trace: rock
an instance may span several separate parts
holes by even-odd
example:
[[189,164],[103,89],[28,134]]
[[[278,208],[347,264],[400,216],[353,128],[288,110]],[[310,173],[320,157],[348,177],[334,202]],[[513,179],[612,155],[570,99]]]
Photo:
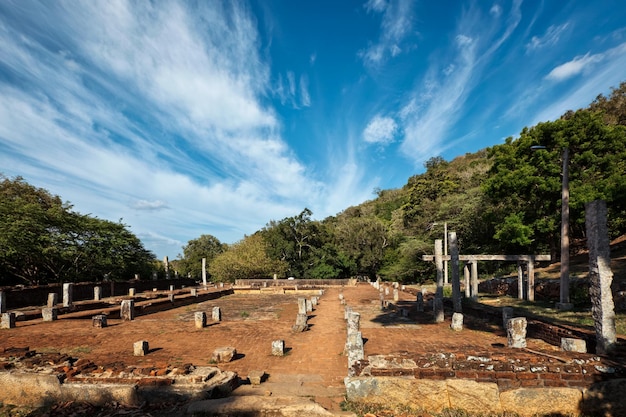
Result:
[[561,338],[561,349],[564,351],[568,351],[582,353],[586,353],[587,349],[585,340],[573,338]]
[[[504,392],[500,394],[500,401],[503,412],[513,412],[525,417],[530,417],[536,415],[578,415],[580,406],[582,399],[582,393],[579,389],[573,388],[547,388],[541,389],[523,388],[513,390]],[[598,415],[595,409],[593,415]]]
[[212,355],[211,361],[217,363],[224,363],[232,361],[237,353],[236,349],[233,347],[222,347],[215,350]]
[[254,371],[250,371],[248,375],[248,379],[251,385],[260,385],[263,380],[265,373],[264,371],[252,370]]

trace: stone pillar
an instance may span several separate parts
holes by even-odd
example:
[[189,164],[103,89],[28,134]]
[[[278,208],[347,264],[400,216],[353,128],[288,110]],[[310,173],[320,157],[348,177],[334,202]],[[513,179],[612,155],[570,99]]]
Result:
[[169,291],[172,292],[176,291],[175,290],[175,285],[170,285],[169,287]]
[[170,279],[169,265],[169,261],[168,256],[165,256],[163,261],[166,279]]
[[451,328],[452,330],[459,331],[463,330],[463,315],[462,313],[458,313],[454,312],[452,317]]
[[44,322],[49,322],[57,320],[58,315],[58,311],[56,307],[48,307],[42,309],[42,318]]
[[296,324],[291,329],[295,332],[302,332],[307,330],[308,326],[307,322],[308,318],[307,314],[302,314],[298,313],[296,319]]
[[6,294],[4,291],[0,291],[0,314],[2,313],[6,313],[7,310],[6,305]]
[[312,297],[311,300],[312,305],[314,308],[317,307],[319,299],[319,297]]
[[357,362],[364,359],[364,345],[361,332],[357,331],[358,332],[348,333],[347,340],[345,348],[348,359],[348,376],[355,376],[355,372],[352,366]]
[[436,283],[437,287],[433,304],[434,319],[436,323],[444,322],[443,294],[443,247],[441,239],[435,239],[435,250],[436,278]]
[[169,295],[168,293],[168,300],[172,303],[176,302],[175,301],[175,295],[174,293],[170,293]]
[[55,307],[58,303],[58,294],[56,293],[49,293],[48,296],[47,303],[47,307],[50,308]]
[[207,317],[205,312],[195,312],[194,316],[196,329],[201,329],[205,327],[206,325]]
[[99,314],[101,315],[96,315],[92,317],[92,326],[96,328],[104,328],[108,326],[107,321],[107,316],[103,314]]
[[596,353],[605,354],[613,350],[616,344],[616,334],[614,304],[611,287],[613,279],[613,275],[610,265],[610,243],[607,225],[607,210],[605,200],[596,200],[585,205],[587,241],[589,249],[589,272],[591,284],[589,290],[592,306],[592,314],[596,337]]
[[71,307],[73,303],[73,284],[71,283],[64,283],[63,286],[63,307]]
[[360,328],[360,313],[352,311],[348,314],[347,327],[347,333],[349,334],[358,332]]
[[527,293],[528,301],[533,301],[535,300],[535,296],[534,283],[535,285],[534,276],[534,262],[532,259],[528,261],[527,266],[527,274],[528,288]]
[[471,295],[473,299],[477,299],[478,297],[478,263],[479,262],[475,261],[471,263]]
[[312,303],[310,299],[305,299],[306,312],[308,313],[313,311],[313,308]]
[[222,317],[221,311],[220,307],[216,306],[212,308],[212,320],[215,321],[221,321]]
[[424,301],[423,294],[421,291],[417,293],[417,308],[416,306],[417,312],[423,312],[424,310]]
[[298,314],[305,314],[306,316],[307,312],[306,299],[304,298],[299,298],[297,299],[298,305]]
[[134,356],[145,356],[149,351],[149,345],[148,341],[142,341],[135,342],[133,346],[134,350]]
[[16,322],[16,317],[15,313],[11,312],[3,312],[5,313],[1,313],[0,320],[0,329],[8,329],[15,328]]
[[274,356],[284,356],[285,348],[285,344],[284,340],[275,340],[273,341],[272,342],[272,347],[271,354]]
[[456,232],[449,232],[448,235],[449,250],[451,261],[450,263],[452,284],[452,299],[454,312],[462,313],[459,270],[459,249],[457,239]]
[[98,286],[95,286],[94,289],[94,300],[96,301],[100,301],[102,297],[102,287]]
[[399,300],[399,292],[397,288],[394,288],[393,291],[393,298],[394,302],[398,302]]
[[129,292],[128,295],[132,297],[134,297],[136,292],[135,288],[129,288]]
[[464,277],[465,295],[468,299],[471,295],[470,273],[470,264],[469,262],[464,264],[463,273],[464,271]]
[[132,300],[122,300],[121,304],[120,315],[121,320],[125,320],[127,321],[134,320],[134,301]]
[[206,286],[207,284],[206,265],[206,258],[202,258],[202,278],[203,286]]
[[525,317],[516,317],[508,320],[507,325],[507,339],[508,347],[517,348],[526,348],[526,339],[527,321]]
[[190,291],[190,295],[194,297],[197,297],[198,295],[197,290],[196,288],[192,288]]
[[523,277],[524,279],[523,270],[523,265],[521,261],[518,261],[517,265],[518,279],[518,283],[517,281],[518,287],[518,299],[523,300],[524,298],[524,282]]
[[511,307],[504,307],[503,306],[502,311],[503,328],[507,330],[507,325],[509,318],[510,320],[513,316],[513,308]]

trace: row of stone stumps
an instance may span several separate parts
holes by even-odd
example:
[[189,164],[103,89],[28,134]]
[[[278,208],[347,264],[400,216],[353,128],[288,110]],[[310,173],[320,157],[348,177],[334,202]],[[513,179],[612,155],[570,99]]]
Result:
[[339,299],[342,305],[344,305],[344,320],[346,321],[347,333],[346,342],[344,352],[348,359],[347,363],[348,369],[348,376],[355,376],[354,365],[359,361],[364,360],[364,344],[361,331],[360,330],[360,313],[353,311],[352,308],[346,305],[346,301],[342,293],[339,294]]
[[319,301],[319,297],[315,296],[308,299],[302,298],[298,298],[298,311],[295,325],[291,327],[293,332],[303,332],[309,329],[308,322],[308,313],[312,312],[317,305]]

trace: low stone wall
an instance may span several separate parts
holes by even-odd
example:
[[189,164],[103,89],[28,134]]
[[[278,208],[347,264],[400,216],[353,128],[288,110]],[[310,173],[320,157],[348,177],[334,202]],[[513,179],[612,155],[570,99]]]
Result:
[[315,287],[338,286],[356,285],[357,279],[295,279],[291,280],[287,279],[240,279],[235,281],[235,286],[248,287],[261,287],[284,286],[292,287],[296,286],[301,287]]

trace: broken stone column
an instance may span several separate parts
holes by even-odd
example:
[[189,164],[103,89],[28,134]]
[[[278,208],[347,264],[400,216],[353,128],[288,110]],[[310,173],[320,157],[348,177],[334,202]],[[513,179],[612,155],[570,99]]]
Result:
[[172,303],[176,302],[175,301],[175,294],[171,293],[169,294],[168,295],[168,300]]
[[134,320],[134,301],[132,300],[122,300],[121,305],[120,312],[120,316],[121,320],[125,320],[128,321]]
[[298,298],[297,300],[298,304],[298,314],[307,314],[307,312],[306,299],[302,298]]
[[443,244],[441,239],[435,239],[435,252],[436,276],[436,290],[433,305],[434,321],[437,323],[444,322],[443,294],[443,287],[444,283],[443,272]]
[[352,311],[351,311],[348,316],[347,325],[347,333],[349,334],[358,332],[360,328],[360,313]]
[[217,322],[221,321],[222,317],[222,315],[220,307],[216,306],[212,308],[212,320]]
[[356,332],[354,333],[349,333],[347,339],[345,348],[346,354],[348,358],[348,376],[355,376],[356,372],[353,368],[354,364],[359,361],[364,359],[364,346],[361,332]]
[[48,307],[42,309],[42,318],[44,322],[50,322],[52,321],[57,320],[58,314],[58,309],[55,307]]
[[6,313],[7,310],[6,305],[6,294],[4,291],[0,291],[0,314],[2,313]]
[[216,349],[212,354],[211,362],[218,363],[224,363],[229,362],[233,360],[237,353],[236,349],[233,347],[222,347]]
[[461,313],[453,313],[452,318],[451,326],[450,326],[452,330],[459,331],[463,330],[463,314]]
[[507,330],[507,325],[509,318],[510,320],[513,316],[513,308],[511,307],[504,307],[503,306],[502,311],[503,328]]
[[346,320],[347,322],[350,313],[352,312],[352,308],[349,306],[345,306],[344,309],[344,320]]
[[613,279],[613,275],[610,265],[610,243],[607,224],[607,211],[606,204],[602,199],[585,204],[587,241],[589,249],[589,273],[591,284],[589,290],[592,306],[592,314],[596,337],[596,353],[605,354],[609,352],[616,346],[616,334],[614,304],[611,287]]
[[274,356],[284,356],[285,350],[285,344],[284,340],[275,340],[273,341],[272,342],[272,347],[271,354]]
[[98,286],[95,286],[94,289],[94,300],[96,301],[100,301],[102,297],[102,287]]
[[468,262],[464,264],[463,270],[464,274],[464,278],[465,294],[466,298],[469,298],[471,295],[470,273],[470,265],[472,265]]
[[16,317],[15,313],[11,312],[3,312],[5,313],[1,313],[0,320],[0,329],[8,329],[15,328],[16,322]]
[[107,316],[103,314],[99,314],[92,317],[92,326],[96,328],[106,328],[108,325],[107,320]]
[[527,321],[525,317],[516,317],[508,320],[507,325],[507,339],[508,347],[517,348],[526,348],[526,341]]
[[568,351],[580,353],[586,353],[587,351],[586,344],[585,340],[581,339],[571,338],[561,338],[561,349],[564,351]]
[[197,297],[198,296],[197,289],[193,288],[190,291],[190,295],[194,297]]
[[206,286],[207,284],[206,265],[206,258],[202,258],[202,278],[203,286]]
[[393,298],[394,302],[398,302],[399,300],[399,292],[397,288],[394,288],[393,291]]
[[49,293],[48,296],[47,303],[47,307],[51,308],[56,306],[58,303],[58,294],[56,293]]
[[128,295],[132,297],[134,297],[136,293],[136,292],[135,288],[129,288],[129,292]]
[[307,322],[308,318],[307,314],[297,314],[296,320],[296,324],[291,329],[295,332],[303,332],[307,330],[308,326]]
[[63,307],[68,307],[72,306],[73,302],[73,284],[71,283],[64,283],[63,286]]
[[308,313],[313,311],[313,308],[312,303],[310,299],[305,299],[306,312]]
[[423,312],[424,310],[424,301],[423,294],[421,291],[417,293],[417,312]]
[[452,276],[452,299],[454,312],[462,313],[462,309],[460,285],[459,266],[459,250],[456,232],[448,232],[448,240],[450,256],[450,265]]
[[195,326],[197,329],[201,329],[205,327],[206,325],[207,317],[205,312],[195,312],[194,317],[195,322]]
[[134,356],[145,356],[149,351],[149,345],[148,341],[141,340],[143,341],[139,341],[135,342],[133,346],[134,350]]

